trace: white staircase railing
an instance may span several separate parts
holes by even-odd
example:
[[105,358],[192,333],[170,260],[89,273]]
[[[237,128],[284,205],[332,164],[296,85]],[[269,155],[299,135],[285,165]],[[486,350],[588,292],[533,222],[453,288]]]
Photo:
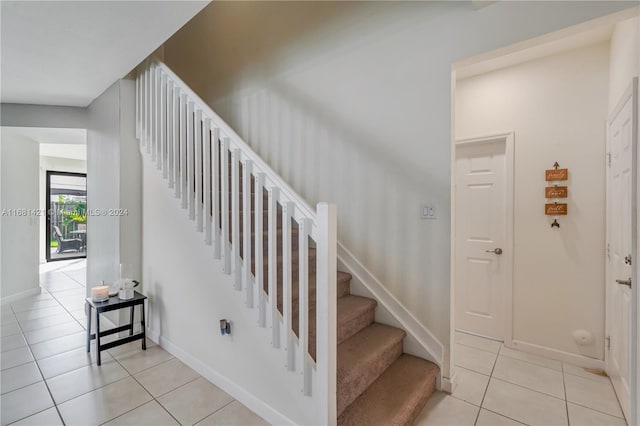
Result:
[[[154,60],[141,64],[136,81],[136,132],[143,152],[151,156],[191,219],[195,221],[197,231],[203,233],[205,245],[213,245],[214,258],[221,260],[224,273],[233,274],[236,290],[246,292],[246,307],[255,311],[258,326],[272,328],[272,346],[283,352],[283,363],[287,370],[301,374],[301,391],[313,399],[318,410],[317,423],[333,425],[336,421],[336,326],[337,322],[336,293],[336,210],[334,205],[319,203],[315,211],[298,195],[209,107],[174,73],[164,64]],[[315,306],[311,306],[309,279],[309,260],[310,246],[316,249]],[[292,269],[292,230],[297,227],[298,271]],[[278,308],[278,261],[282,264],[282,314]],[[296,320],[292,304],[294,272],[298,282],[298,307]],[[309,342],[310,313],[315,311],[315,342]],[[315,361],[309,353],[310,345],[315,346]],[[298,334],[294,333],[294,321],[298,326]],[[277,229],[281,218],[281,237]],[[263,246],[265,231],[267,246]]]

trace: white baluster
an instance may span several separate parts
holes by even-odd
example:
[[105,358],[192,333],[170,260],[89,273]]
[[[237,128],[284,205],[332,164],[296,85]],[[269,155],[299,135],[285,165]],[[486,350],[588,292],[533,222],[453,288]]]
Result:
[[176,85],[173,91],[173,127],[174,133],[173,140],[174,174],[175,197],[179,199],[181,192],[180,171],[181,167],[180,142],[181,144],[180,112],[180,88]]
[[158,128],[157,123],[157,104],[156,81],[157,73],[156,71],[157,67],[153,64],[150,71],[151,83],[150,87],[151,95],[150,101],[151,103],[151,132],[150,149],[151,157],[152,161],[156,162],[156,145],[158,136],[157,131]]
[[196,228],[198,232],[203,232],[203,223],[202,182],[203,177],[202,168],[203,161],[202,140],[202,112],[199,108],[195,114],[194,131],[195,135],[195,201],[194,203],[196,211]]
[[180,112],[180,151],[181,165],[180,169],[181,177],[181,184],[182,208],[185,209],[188,207],[188,193],[187,186],[188,176],[187,165],[188,163],[187,158],[188,154],[187,149],[187,112],[188,114],[187,105],[187,99],[186,94],[181,94],[180,101],[181,101]]
[[167,86],[166,75],[161,74],[160,101],[161,102],[160,109],[160,137],[161,159],[158,163],[162,170],[163,178],[167,179],[167,107]]
[[291,237],[291,232],[292,228],[291,224],[295,206],[293,202],[285,202],[282,206],[282,243],[283,251],[282,255],[283,285],[283,320],[286,343],[287,359],[286,366],[289,371],[295,371],[295,351],[292,327],[292,275],[291,260],[292,256]]
[[265,179],[265,174],[261,172],[255,174],[255,218],[255,235],[254,239],[255,253],[255,299],[258,305],[258,323],[261,327],[265,327],[266,323],[266,308],[264,294],[264,263],[263,242],[264,238],[263,215],[264,208],[263,201],[263,190]]
[[232,196],[231,204],[232,236],[233,264],[235,279],[235,290],[242,290],[242,272],[240,256],[240,221],[239,198],[239,187],[240,173],[239,168],[240,150],[235,148],[232,152],[232,163],[231,168],[232,174],[231,181],[232,185],[231,198]]
[[229,218],[230,210],[229,201],[230,203],[229,192],[229,148],[230,142],[228,137],[224,137],[222,140],[222,148],[220,154],[222,168],[221,173],[221,206],[222,236],[221,243],[224,259],[224,265],[223,270],[225,274],[231,274],[231,257],[229,243]]
[[156,109],[155,110],[156,115],[155,119],[156,133],[155,143],[156,159],[156,167],[159,171],[162,167],[162,117],[161,119],[162,111],[162,73],[160,67],[156,67],[155,89],[154,92]]
[[220,173],[221,169],[220,160],[220,129],[216,126],[212,132],[212,139],[213,161],[212,173],[213,191],[212,195],[213,203],[212,211],[213,215],[213,230],[214,252],[214,259],[221,259],[221,243],[220,220],[220,214],[221,200],[220,196],[221,192],[220,187]]
[[311,395],[312,384],[311,380],[312,374],[312,366],[308,352],[309,348],[308,332],[309,328],[309,273],[308,250],[308,237],[310,229],[310,220],[307,218],[302,218],[299,223],[299,241],[298,245],[299,261],[299,325],[298,330],[299,344],[298,348],[299,352],[299,358],[302,362],[303,388],[303,394],[307,396]]
[[268,191],[268,259],[269,284],[268,282],[271,315],[272,337],[272,346],[276,348],[280,348],[280,325],[279,314],[277,306],[277,261],[278,257],[277,248],[277,202],[279,191],[277,187],[271,187]]
[[212,190],[211,187],[212,169],[211,164],[211,119],[205,118],[203,125],[203,133],[204,139],[203,143],[204,147],[204,171],[203,175],[204,183],[204,220],[205,242],[206,245],[212,245],[212,230],[211,199]]
[[194,186],[195,182],[195,165],[194,150],[195,146],[194,139],[194,103],[189,100],[187,108],[187,155],[188,159],[187,174],[188,207],[189,219],[195,220],[195,190]]
[[252,202],[251,195],[252,178],[251,177],[253,163],[250,159],[243,162],[243,254],[244,275],[243,280],[245,284],[246,294],[246,306],[253,309],[254,303],[254,295],[253,282],[251,270],[252,261],[251,254],[252,241],[251,236],[251,229],[252,225],[251,216],[251,206]]
[[138,73],[135,80],[135,91],[136,95],[135,108],[136,125],[135,130],[136,134],[136,138],[140,141],[141,120],[140,119],[141,108],[140,105],[142,96],[141,95],[141,75]]
[[152,76],[151,67],[148,67],[145,71],[145,89],[146,93],[145,97],[146,107],[146,127],[145,142],[146,150],[147,154],[151,154],[152,150],[152,133],[153,123],[152,119],[153,115],[152,90]]
[[318,420],[320,424],[332,425],[336,423],[336,386],[337,356],[337,303],[336,277],[337,265],[337,242],[336,235],[337,229],[336,208],[334,204],[318,203],[317,208],[318,240],[317,245],[316,300],[317,300],[316,323],[317,330],[316,361],[318,388],[321,394],[316,396],[320,399],[320,407],[327,407],[327,411],[322,413],[322,417]]
[[147,109],[146,100],[146,68],[142,70],[140,76],[141,80],[140,84],[141,88],[140,96],[141,96],[141,124],[140,143],[143,148],[146,144],[146,127],[147,121],[146,107]]
[[174,117],[174,83],[169,79],[167,82],[167,122],[167,170],[168,184],[169,188],[174,188],[174,136],[175,138],[174,125],[175,122]]

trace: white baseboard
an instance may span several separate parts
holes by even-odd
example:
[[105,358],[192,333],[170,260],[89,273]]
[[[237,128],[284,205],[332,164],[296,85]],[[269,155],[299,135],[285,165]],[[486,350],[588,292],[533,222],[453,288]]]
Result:
[[453,393],[457,385],[457,378],[455,370],[451,378],[443,377],[442,380],[441,390],[444,392],[451,394]]
[[[403,329],[408,333],[405,342],[405,352],[415,355],[424,357],[438,365],[442,371],[444,352],[444,347],[440,341],[413,316],[402,303],[393,296],[345,247],[338,243],[338,261],[353,277],[352,283],[359,283],[377,300],[379,309],[381,307],[389,313],[394,320],[394,324],[389,324]],[[378,308],[375,315],[378,321]],[[380,322],[387,323],[384,320]]]
[[563,351],[535,344],[521,341],[514,339],[511,343],[505,342],[505,345],[510,348],[542,356],[564,362],[585,368],[589,368],[605,370],[605,364],[603,360],[596,359]]
[[217,386],[270,423],[277,425],[294,425],[295,423],[281,413],[277,411],[249,392],[191,355],[165,338],[150,330],[149,337],[153,340],[157,339],[160,346],[208,380]]
[[0,305],[4,305],[7,304],[12,303],[26,297],[37,295],[41,293],[41,286],[37,286],[39,287],[28,290],[12,295],[0,298]]

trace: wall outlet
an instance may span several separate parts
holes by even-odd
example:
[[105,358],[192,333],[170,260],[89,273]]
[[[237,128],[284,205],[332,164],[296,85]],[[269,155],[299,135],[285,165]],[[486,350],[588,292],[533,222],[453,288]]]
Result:
[[436,219],[437,217],[435,206],[432,204],[422,204],[420,208],[420,217],[423,219]]

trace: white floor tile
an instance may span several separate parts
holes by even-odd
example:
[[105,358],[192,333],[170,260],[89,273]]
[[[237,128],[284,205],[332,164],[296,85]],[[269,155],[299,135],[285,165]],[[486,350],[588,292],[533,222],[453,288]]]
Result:
[[464,345],[456,344],[455,349],[455,361],[456,365],[485,375],[490,375],[493,369],[494,364],[497,357],[497,354],[492,353]]
[[107,362],[103,362],[100,367],[95,364],[88,365],[52,378],[47,380],[48,385],[55,402],[59,404],[76,397],[104,386],[122,379],[130,375],[114,360]]
[[84,329],[75,321],[55,325],[37,330],[29,331],[24,333],[26,339],[29,344],[34,344],[54,339],[83,331]]
[[[38,360],[38,364],[46,380],[47,379],[69,372],[96,362],[96,356],[95,345],[92,344],[91,353],[86,352],[86,347],[84,346],[49,357]],[[112,357],[106,352],[102,352],[102,363],[111,361]]]
[[58,304],[55,300],[49,299],[45,299],[43,300],[32,300],[16,302],[11,304],[12,309],[16,313],[32,310],[42,309],[54,307],[58,306]]
[[564,373],[582,377],[586,378],[600,382],[606,383],[610,383],[609,377],[605,375],[596,374],[589,371],[584,368],[577,366],[565,363],[563,363],[563,369]]
[[41,359],[72,350],[86,345],[86,331],[77,333],[62,337],[31,345],[31,349],[36,359]]
[[627,424],[624,419],[612,416],[577,405],[572,403],[568,403],[568,407],[570,424],[576,426],[626,426]]
[[39,382],[0,396],[0,403],[1,421],[3,425],[14,422],[44,410],[54,405],[44,382]]
[[177,359],[173,359],[169,361],[143,371],[135,375],[136,380],[145,387],[145,389],[155,397],[157,397],[173,390],[198,378],[200,375]]
[[52,307],[37,309],[21,312],[15,314],[19,322],[23,322],[29,320],[48,317],[48,316],[62,314],[67,312],[61,306],[57,305]]
[[205,379],[201,377],[164,395],[157,400],[162,405],[182,424],[187,424],[191,425],[203,419],[233,401],[232,397]]
[[500,355],[524,361],[544,367],[553,369],[558,371],[562,371],[562,363],[559,361],[547,358],[537,355],[524,352],[509,348],[503,346],[500,351]]
[[55,407],[52,407],[12,424],[12,425],[29,426],[62,426],[63,423]]
[[33,361],[33,357],[30,352],[28,347],[22,347],[13,350],[7,351],[2,353],[0,357],[0,369],[3,370],[21,365]]
[[114,419],[109,422],[104,424],[103,426],[155,426],[162,425],[164,426],[179,425],[171,415],[159,404],[155,400],[147,403]]
[[43,380],[42,375],[41,375],[35,362],[31,362],[12,368],[0,371],[0,380],[1,384],[0,387],[2,394],[4,394],[15,390],[38,382]]
[[484,375],[476,372],[459,367],[456,367],[456,373],[457,385],[452,395],[457,398],[465,401],[477,406],[480,406],[489,381],[489,376]]
[[567,419],[565,402],[566,401],[493,378],[490,381],[488,389],[484,400],[483,407],[491,411],[532,426],[537,425],[543,426],[562,425],[567,425]]
[[569,374],[565,374],[565,383],[568,401],[617,417],[623,417],[622,411],[611,383],[601,382]]
[[134,374],[167,361],[174,357],[159,346],[152,346],[154,347],[149,347],[145,350],[138,351],[121,355],[115,355],[115,358],[122,364],[124,368],[128,370],[130,374]]
[[27,345],[26,341],[21,333],[13,335],[0,338],[0,348],[2,352],[3,352],[24,347]]
[[470,334],[458,331],[457,330],[455,337],[455,342],[464,345],[473,347],[490,352],[497,354],[502,346],[501,342],[485,338],[480,337]]
[[129,377],[63,403],[57,406],[66,425],[87,425],[100,424],[108,421],[146,403],[153,398],[133,378]]
[[6,324],[2,324],[0,327],[0,336],[3,337],[19,334],[21,333],[21,330],[19,325],[18,322],[11,322],[13,323]]
[[209,416],[197,424],[199,426],[226,426],[230,425],[249,426],[267,426],[270,424],[237,401],[234,401]]
[[73,317],[65,312],[59,314],[31,320],[27,320],[20,322],[20,326],[25,333],[31,331],[71,322],[75,321]]
[[481,409],[475,426],[518,426],[524,424],[514,420],[492,412],[484,409]]
[[62,426],[63,423],[55,407],[52,407],[12,424],[12,425],[29,426]]
[[473,426],[480,408],[441,392],[435,392],[429,399],[425,407],[414,422],[414,426],[425,426],[429,425],[448,426]]
[[543,367],[523,361],[503,356],[499,356],[492,376],[505,381],[556,397],[561,399],[565,398],[562,372]]

